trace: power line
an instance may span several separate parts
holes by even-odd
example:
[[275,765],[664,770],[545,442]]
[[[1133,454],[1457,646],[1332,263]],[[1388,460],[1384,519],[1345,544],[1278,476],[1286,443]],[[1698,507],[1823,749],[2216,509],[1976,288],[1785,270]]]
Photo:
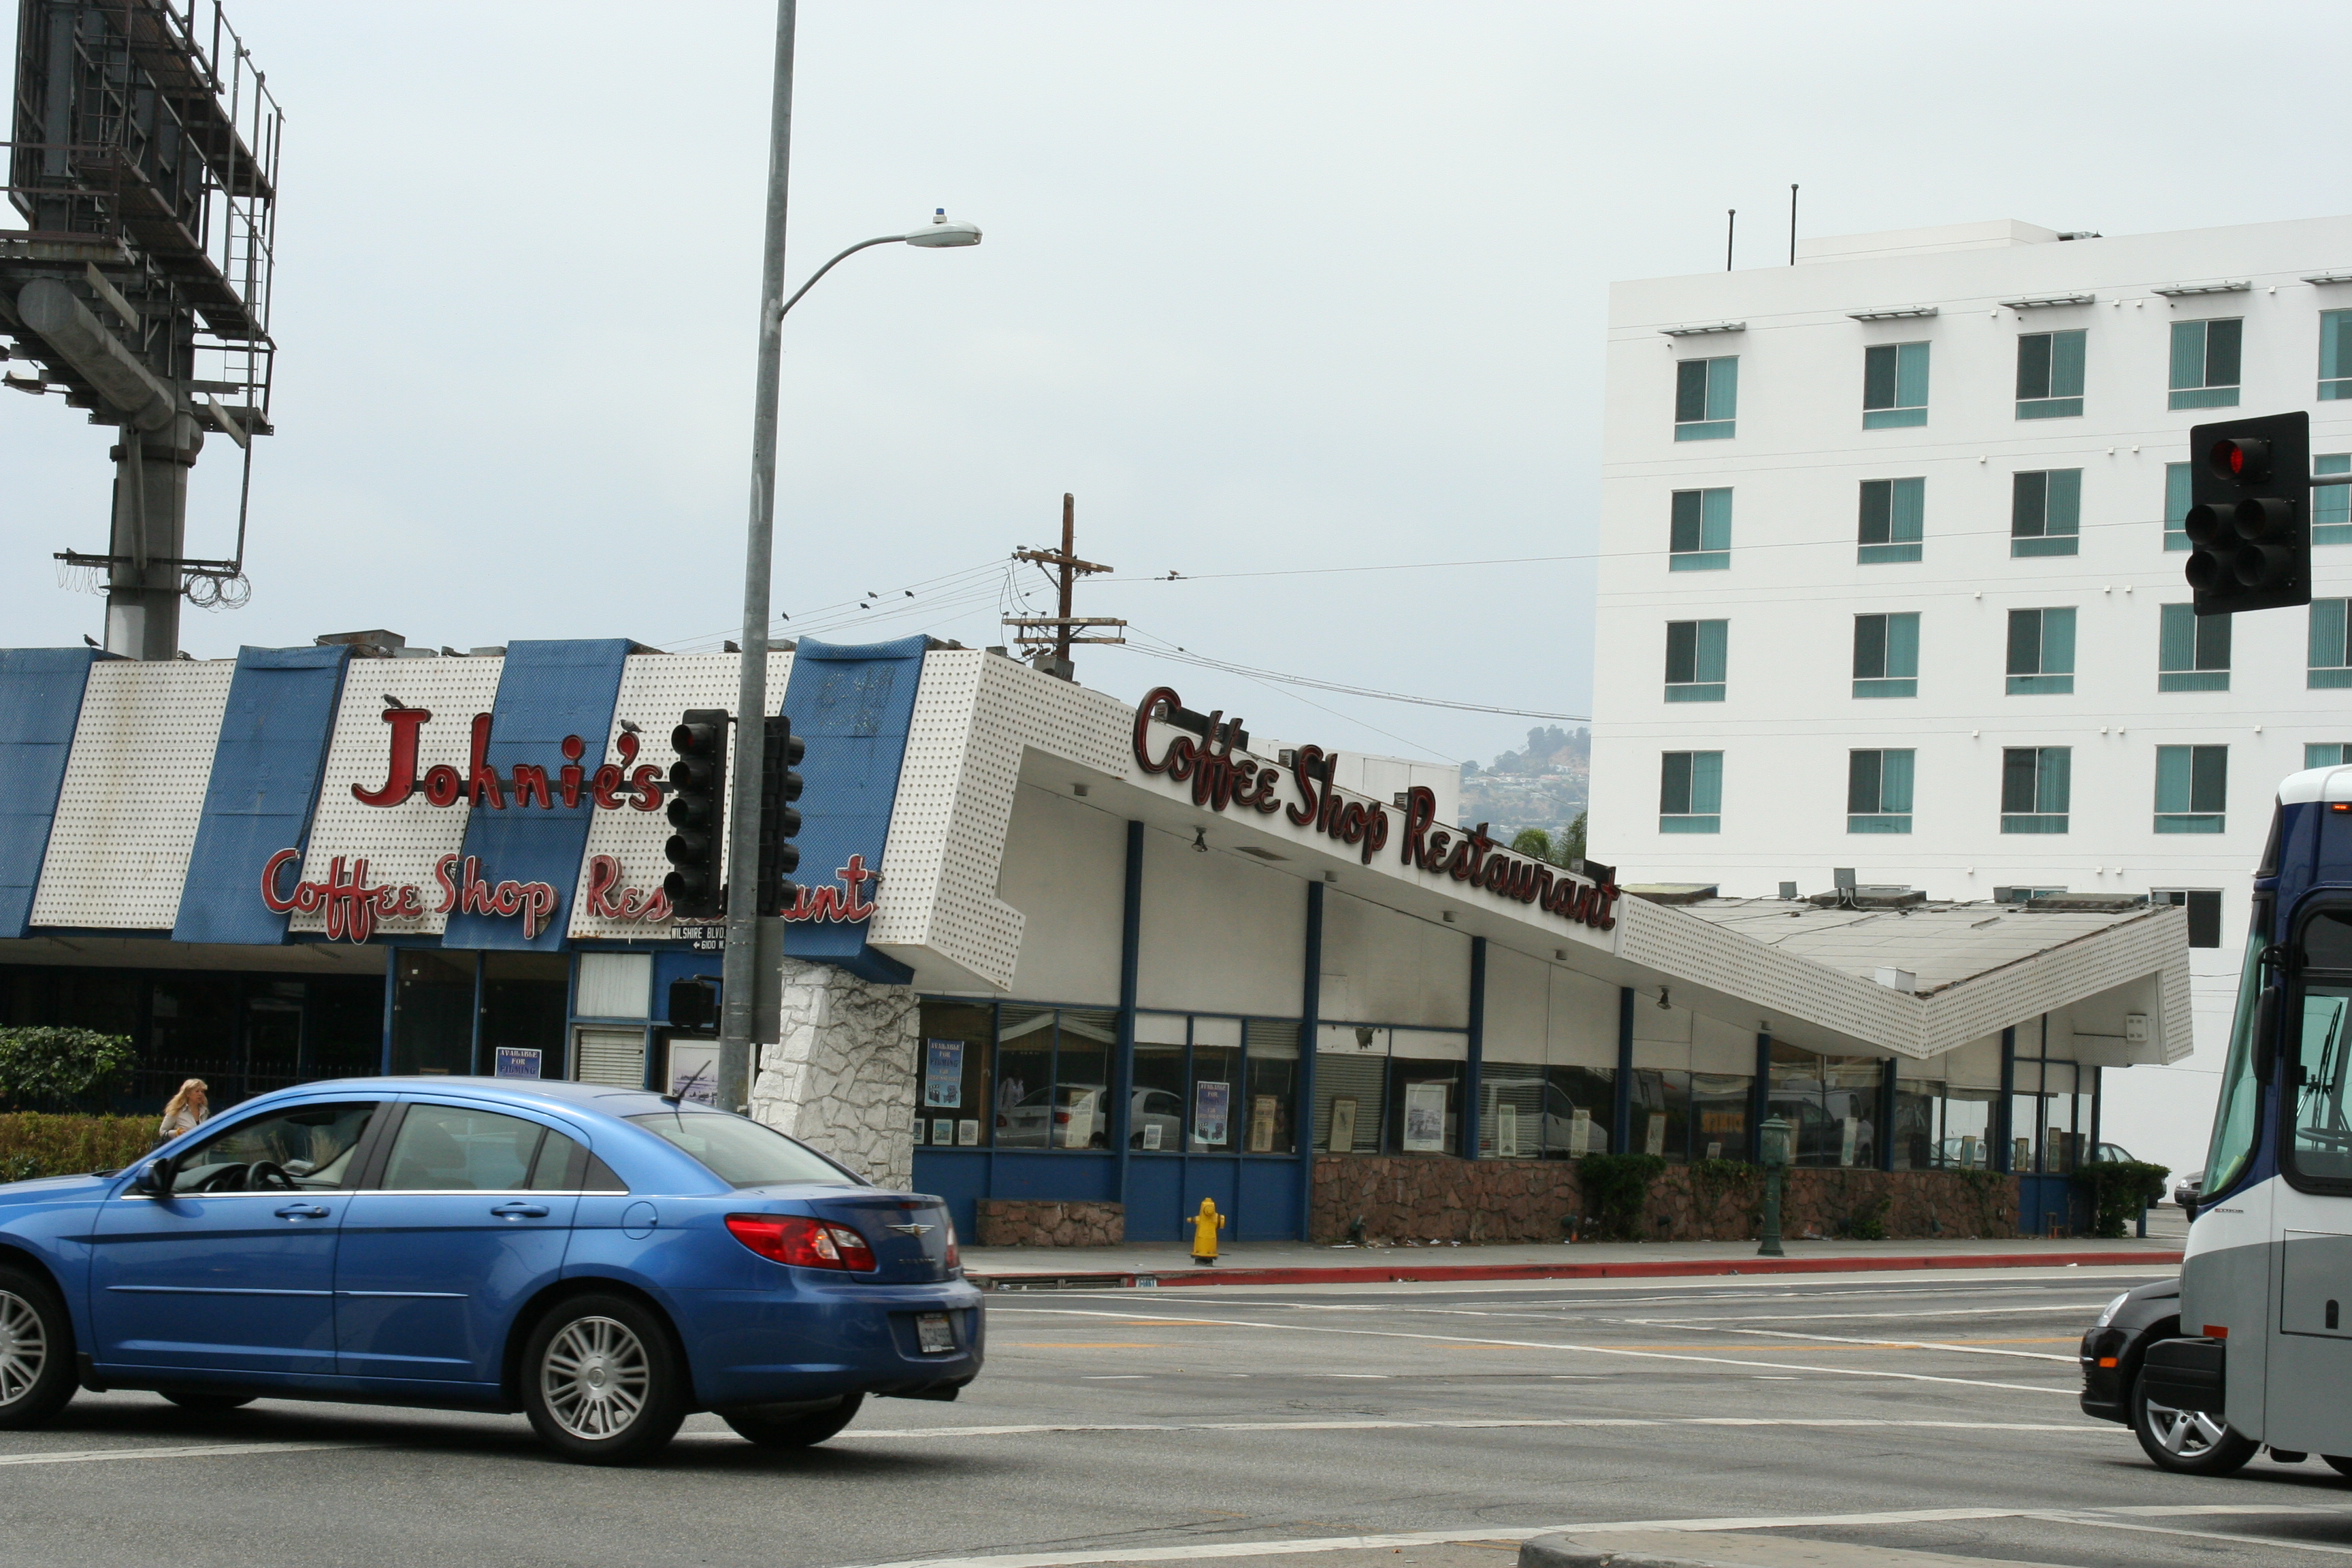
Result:
[[1591,716],[1570,714],[1415,696],[1275,672],[1199,655],[1150,634],[1163,647],[1148,650],[1157,657],[1260,680],[1393,702],[1458,710],[1587,723]]

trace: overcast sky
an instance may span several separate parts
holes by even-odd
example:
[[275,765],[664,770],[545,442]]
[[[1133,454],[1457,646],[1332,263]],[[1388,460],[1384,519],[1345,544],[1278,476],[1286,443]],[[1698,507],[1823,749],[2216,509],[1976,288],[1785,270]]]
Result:
[[[944,207],[985,227],[977,250],[877,249],[848,260],[787,321],[775,604],[835,641],[911,632],[995,644],[1008,551],[1054,541],[1064,491],[1077,495],[1080,553],[1119,571],[1082,591],[1078,613],[1131,616],[1138,644],[1085,651],[1079,679],[1129,700],[1166,679],[1194,707],[1241,712],[1257,734],[1450,759],[1492,757],[1535,721],[1291,690],[1152,658],[1154,639],[1270,671],[1543,712],[1588,712],[1595,479],[1606,284],[1720,266],[1725,208],[1741,209],[1742,267],[1784,257],[1787,184],[1803,183],[1802,232],[1813,236],[2001,217],[2113,235],[2344,212],[2338,123],[2344,5],[1990,5],[1028,4],[804,0],[800,36],[790,273]],[[289,111],[278,241],[277,428],[256,461],[247,609],[184,612],[184,647],[200,658],[378,626],[429,646],[625,635],[662,647],[714,647],[738,620],[773,7],[764,4],[351,4],[236,0],[229,12]],[[110,437],[52,398],[0,402],[0,616],[8,646],[69,645],[101,631],[101,601],[58,587],[50,552],[104,548]],[[236,449],[216,437],[196,472],[190,553],[229,552]],[[1516,564],[1334,574],[1325,568],[1533,558]]]

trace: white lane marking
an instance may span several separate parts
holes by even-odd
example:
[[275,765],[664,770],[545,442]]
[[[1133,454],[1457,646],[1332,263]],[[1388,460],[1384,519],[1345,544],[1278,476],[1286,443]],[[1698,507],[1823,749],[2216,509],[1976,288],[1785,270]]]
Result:
[[[1853,1344],[1885,1348],[1941,1350],[1957,1353],[1972,1353],[2034,1359],[2076,1364],[2076,1356],[1942,1342],[1834,1336],[1759,1329],[1725,1328],[1717,1331],[1797,1341]],[[1636,1326],[1664,1327],[1697,1331],[1713,1326],[1706,1323],[1649,1323]]]
[[[856,1438],[915,1439],[1093,1433],[1272,1432],[1529,1428],[1566,1429],[1706,1426],[1742,1428],[1783,1427],[1822,1429],[1909,1429],[2060,1433],[2113,1436],[2106,1423],[2039,1423],[1865,1418],[1756,1418],[1718,1416],[1715,1417],[1674,1417],[1342,1419],[1281,1422],[1135,1423],[1070,1423],[846,1430],[835,1443]],[[730,1432],[709,1431],[682,1436],[724,1441],[734,1440]]]
[[1625,1319],[1614,1321],[1648,1326],[1679,1326],[1685,1324],[1761,1322],[1788,1321],[1822,1321],[1853,1320],[1910,1320],[1945,1317],[2022,1315],[2032,1313],[2067,1313],[2094,1312],[2105,1307],[2105,1300],[2090,1302],[2047,1305],[2011,1305],[1901,1312],[1863,1312],[1750,1314],[1701,1318],[1679,1317],[1665,1319]]
[[[1121,1547],[1056,1553],[1019,1553],[902,1561],[872,1568],[1087,1568],[1092,1564],[1275,1556],[1340,1551],[1390,1549],[1463,1542],[1518,1541],[1565,1531],[1582,1532],[1649,1530],[1698,1532],[1789,1528],[1834,1528],[2037,1518],[2095,1527],[2134,1517],[2321,1514],[2337,1516],[2352,1510],[2351,1504],[2333,1507],[2291,1506],[2274,1508],[2221,1505],[2064,1511],[2030,1509],[1957,1508],[1859,1513],[1636,1521],[1580,1521],[1528,1527],[1477,1525],[1454,1530],[1338,1537],[1197,1542],[1175,1547]],[[2253,1542],[2253,1537],[2223,1538]]]
[[[1903,1372],[1761,1362],[1678,1352],[1643,1351],[1576,1343],[1538,1342],[1298,1324],[1282,1324],[1245,1320],[1209,1320],[1225,1326],[1248,1327],[1276,1331],[1460,1343],[1611,1355],[1639,1359],[1659,1359],[1757,1369],[1770,1365],[1777,1373],[1800,1372],[1917,1382],[2072,1396],[2076,1392],[2074,1385],[2023,1384]],[[1118,1312],[1080,1309],[1000,1308],[991,1311],[1118,1318],[1136,1322],[1150,1321],[1192,1324],[1202,1323],[1202,1318],[1127,1311]]]
[[381,1448],[379,1444],[274,1442],[197,1447],[128,1447],[112,1449],[41,1452],[0,1455],[0,1466],[58,1464],[111,1460],[180,1459],[306,1451],[357,1450]]

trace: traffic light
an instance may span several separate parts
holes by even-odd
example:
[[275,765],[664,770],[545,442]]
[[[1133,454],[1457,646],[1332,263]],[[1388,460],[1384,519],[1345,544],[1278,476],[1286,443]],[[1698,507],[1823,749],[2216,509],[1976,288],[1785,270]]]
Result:
[[802,816],[793,805],[803,794],[803,779],[793,768],[805,756],[805,741],[793,735],[790,718],[780,715],[766,718],[763,749],[758,862],[759,913],[771,916],[782,913],[797,897],[798,889],[788,879],[799,865],[800,850],[789,841],[802,830]]
[[2198,616],[2306,605],[2311,602],[2309,418],[2301,411],[2195,426],[2190,432],[2192,503],[2182,524],[2195,550],[2184,568]]
[[672,795],[667,816],[674,829],[664,848],[674,868],[665,877],[663,887],[677,915],[690,919],[711,919],[724,915],[724,804],[727,787],[727,728],[730,717],[724,710],[690,710],[672,732],[672,745],[677,756],[670,772]]

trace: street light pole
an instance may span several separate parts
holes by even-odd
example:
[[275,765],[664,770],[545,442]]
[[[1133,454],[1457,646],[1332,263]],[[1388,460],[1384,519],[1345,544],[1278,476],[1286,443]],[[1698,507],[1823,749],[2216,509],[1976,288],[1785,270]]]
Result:
[[720,1039],[714,1102],[723,1110],[747,1110],[751,1097],[751,1046],[755,1026],[759,928],[757,900],[760,788],[763,764],[781,345],[797,0],[778,0],[772,107],[771,155],[766,208],[749,520],[731,799]]

